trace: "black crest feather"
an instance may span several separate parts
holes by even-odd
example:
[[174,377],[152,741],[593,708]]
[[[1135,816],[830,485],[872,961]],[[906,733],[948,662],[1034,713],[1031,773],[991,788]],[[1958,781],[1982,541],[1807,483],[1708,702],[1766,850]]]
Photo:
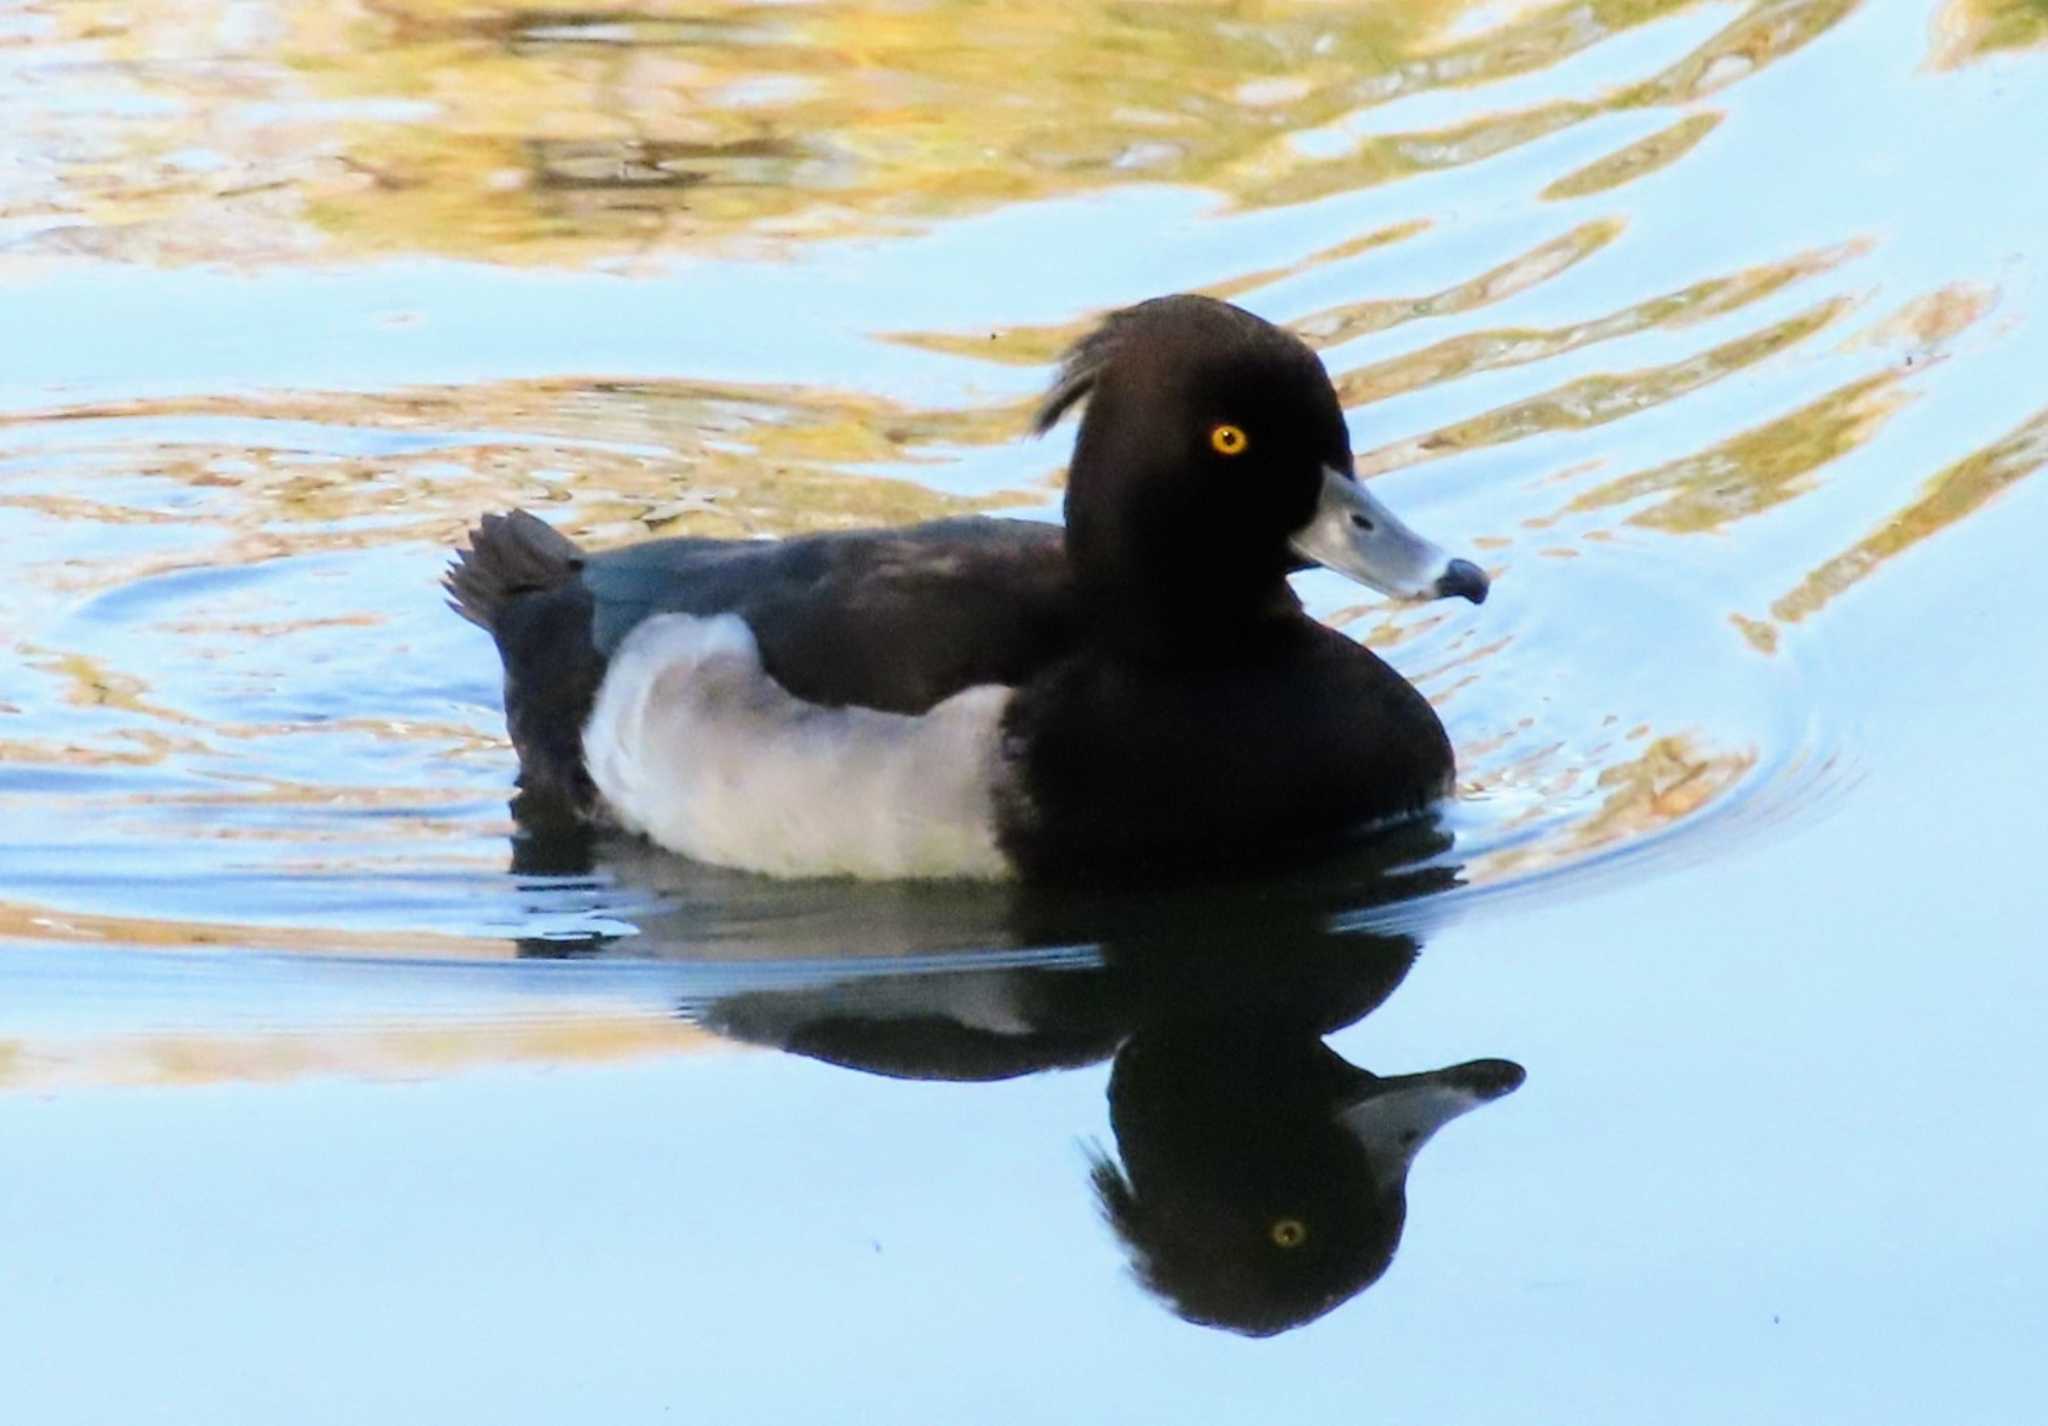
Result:
[[1225,356],[1242,351],[1280,351],[1314,366],[1314,355],[1295,337],[1240,308],[1214,298],[1197,294],[1178,294],[1153,299],[1110,312],[1098,326],[1075,342],[1062,357],[1053,382],[1036,414],[1032,428],[1044,435],[1066,412],[1096,389],[1103,375],[1131,342],[1157,341],[1182,354]]
[[1126,308],[1111,313],[1094,329],[1074,343],[1061,358],[1054,380],[1034,417],[1033,431],[1042,436],[1069,410],[1088,395],[1134,324],[1134,314],[1140,309]]

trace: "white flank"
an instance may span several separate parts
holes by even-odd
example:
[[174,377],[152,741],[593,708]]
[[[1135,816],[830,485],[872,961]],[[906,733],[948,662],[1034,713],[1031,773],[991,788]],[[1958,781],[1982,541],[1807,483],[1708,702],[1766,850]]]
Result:
[[610,663],[582,740],[593,783],[621,824],[674,851],[704,862],[789,877],[846,875],[870,879],[1007,876],[1011,871],[995,840],[992,786],[998,771],[999,723],[1011,689],[995,685],[970,688],[918,716],[809,704],[792,696],[764,672],[753,633],[740,617],[669,614],[649,619],[630,634]]

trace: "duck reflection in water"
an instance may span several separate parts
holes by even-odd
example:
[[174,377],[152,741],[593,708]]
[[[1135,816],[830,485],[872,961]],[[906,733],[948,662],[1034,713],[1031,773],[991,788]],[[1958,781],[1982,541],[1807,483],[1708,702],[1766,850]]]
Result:
[[[1418,930],[1352,929],[1381,908],[1455,885],[1456,869],[1436,861],[1450,840],[1428,823],[1386,835],[1342,858],[1272,879],[1158,893],[928,895],[836,885],[816,891],[831,913],[809,919],[783,901],[773,919],[779,946],[792,928],[816,927],[816,952],[875,936],[877,950],[933,944],[1096,948],[1092,955],[949,957],[944,969],[922,970],[898,957],[884,974],[822,971],[807,982],[708,993],[683,1005],[686,1018],[727,1037],[874,1074],[922,1080],[988,1081],[1113,1059],[1107,1096],[1115,1153],[1091,1152],[1092,1186],[1141,1283],[1187,1321],[1268,1336],[1317,1319],[1371,1285],[1389,1268],[1405,1227],[1407,1174],[1418,1151],[1447,1122],[1520,1086],[1524,1070],[1505,1059],[1479,1059],[1424,1073],[1382,1077],[1346,1062],[1322,1038],[1368,1015],[1399,986],[1419,954]],[[723,960],[714,936],[707,947],[701,909],[714,904],[758,932],[763,906],[734,909],[751,880],[642,855],[625,841],[601,844],[598,859],[615,878],[658,890],[694,930],[687,948],[636,943],[635,950]]]
[[1350,1064],[1315,1038],[1266,1026],[1184,1024],[1138,1034],[1117,1053],[1109,1088],[1111,1121],[1122,1164],[1098,1155],[1092,1176],[1107,1217],[1129,1249],[1140,1279],[1188,1320],[1264,1337],[1315,1320],[1377,1281],[1391,1263],[1406,1220],[1406,1177],[1416,1153],[1443,1124],[1520,1086],[1524,1071],[1506,1060],[1479,1060],[1431,1072],[1382,1078]]

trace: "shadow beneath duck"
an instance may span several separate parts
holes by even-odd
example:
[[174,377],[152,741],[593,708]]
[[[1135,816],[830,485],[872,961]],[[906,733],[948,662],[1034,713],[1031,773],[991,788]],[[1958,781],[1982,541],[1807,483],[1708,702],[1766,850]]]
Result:
[[[1407,1173],[1418,1149],[1445,1123],[1518,1087],[1524,1071],[1502,1059],[1384,1078],[1345,1062],[1322,1038],[1361,1020],[1396,990],[1418,957],[1422,931],[1346,930],[1458,884],[1446,833],[1426,820],[1390,830],[1317,865],[1274,875],[1153,891],[1055,891],[1018,885],[791,883],[693,865],[626,838],[523,838],[514,870],[553,877],[601,875],[644,901],[631,954],[720,967],[678,1013],[718,1035],[874,1075],[916,1080],[991,1081],[1112,1060],[1107,1099],[1115,1153],[1091,1152],[1090,1177],[1106,1221],[1122,1241],[1139,1281],[1187,1321],[1265,1337],[1320,1317],[1375,1282],[1389,1267],[1405,1226]],[[592,952],[550,940],[528,947],[530,955]],[[735,963],[755,963],[734,989]]]

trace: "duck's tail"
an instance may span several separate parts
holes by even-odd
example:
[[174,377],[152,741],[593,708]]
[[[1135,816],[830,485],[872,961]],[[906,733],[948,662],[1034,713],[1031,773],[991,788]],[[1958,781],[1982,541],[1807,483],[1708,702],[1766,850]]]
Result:
[[520,759],[521,803],[539,818],[588,816],[596,799],[583,759],[582,733],[607,665],[593,638],[591,593],[583,582],[584,552],[571,539],[521,509],[483,517],[455,557],[442,581],[452,610],[493,635],[504,667],[504,702],[508,732]]
[[469,534],[469,546],[458,550],[443,580],[450,607],[459,615],[495,635],[507,606],[523,595],[552,593],[577,577],[583,565],[583,551],[574,541],[524,510],[515,509],[506,514],[486,514]]

